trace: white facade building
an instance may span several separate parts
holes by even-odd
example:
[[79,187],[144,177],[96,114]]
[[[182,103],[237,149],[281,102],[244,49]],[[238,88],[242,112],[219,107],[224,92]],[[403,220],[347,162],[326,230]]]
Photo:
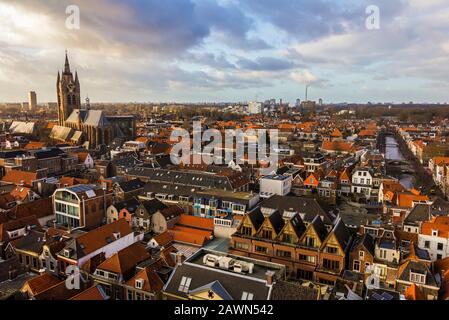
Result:
[[276,195],[284,196],[289,194],[291,190],[292,186],[292,175],[271,175],[269,176],[265,176],[260,179],[260,194],[262,198],[270,197]]

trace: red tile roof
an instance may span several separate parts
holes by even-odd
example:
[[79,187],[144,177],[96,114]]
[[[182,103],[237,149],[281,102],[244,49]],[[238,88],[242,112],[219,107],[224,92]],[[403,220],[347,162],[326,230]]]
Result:
[[177,224],[177,225],[187,227],[206,230],[214,232],[214,223],[213,219],[199,217],[190,215],[182,214]]
[[35,172],[30,172],[15,170],[10,170],[2,179],[2,181],[9,182],[13,183],[17,185],[24,184],[25,186],[32,187],[32,182],[38,180],[38,174]]
[[150,255],[143,245],[137,242],[113,255],[98,266],[98,269],[109,271],[118,274],[125,274],[129,272],[135,268],[135,266],[141,262],[150,258]]
[[150,269],[149,267],[146,268],[141,270],[132,278],[128,281],[126,283],[127,285],[132,287],[135,288],[136,282],[138,280],[143,280],[143,285],[141,289],[138,290],[140,290],[148,292],[160,292],[163,288],[164,284],[163,282],[155,271]]
[[108,297],[106,296],[104,292],[99,285],[95,285],[71,298],[68,300],[85,301],[98,301],[107,300]]
[[449,238],[449,217],[447,216],[439,216],[432,219],[432,221],[422,223],[421,234],[431,236],[433,230],[437,230],[438,232],[438,237],[445,238]]

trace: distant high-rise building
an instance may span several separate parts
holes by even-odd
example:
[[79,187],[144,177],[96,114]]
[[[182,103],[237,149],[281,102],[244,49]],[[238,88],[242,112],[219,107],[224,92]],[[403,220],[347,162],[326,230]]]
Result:
[[262,103],[256,102],[250,102],[248,108],[250,110],[248,110],[250,114],[261,114],[262,112]]
[[318,104],[320,106],[324,105],[323,104],[323,100],[324,99],[320,98]]
[[296,99],[295,107],[298,108],[301,106],[301,100],[300,99]]
[[30,110],[32,111],[36,109],[37,107],[37,97],[36,92],[32,91],[30,91],[29,94],[29,105],[28,105]]

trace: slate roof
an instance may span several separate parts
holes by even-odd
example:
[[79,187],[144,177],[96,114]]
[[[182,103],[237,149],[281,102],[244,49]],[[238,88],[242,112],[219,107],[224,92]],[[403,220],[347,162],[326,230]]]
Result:
[[298,212],[301,216],[303,221],[310,223],[317,215],[322,217],[324,224],[331,225],[334,219],[329,213],[325,212],[315,199],[311,199],[307,198],[290,196],[282,196],[276,195],[260,203],[262,208],[278,209],[282,215],[284,211],[293,211]]
[[233,298],[221,284],[218,280],[217,280],[213,282],[205,285],[194,290],[190,290],[188,294],[193,295],[197,293],[200,293],[207,290],[208,291],[212,291],[217,294],[224,300],[233,300]]
[[398,280],[407,281],[405,282],[410,282],[410,272],[414,272],[427,275],[426,276],[426,285],[431,286],[438,287],[438,285],[433,275],[430,271],[426,264],[426,263],[418,261],[413,260],[409,260],[400,266],[398,273]]
[[271,296],[271,300],[295,300],[310,301],[319,299],[320,293],[318,289],[309,287],[303,286],[297,283],[282,281],[278,281],[273,285],[273,290]]
[[138,167],[136,168],[128,169],[126,173],[130,176],[137,177],[147,180],[165,183],[180,184],[178,185],[206,188],[210,188],[228,190],[232,190],[237,189],[250,182],[245,178],[241,174],[237,173],[232,176],[224,176],[213,174],[200,172],[180,171],[164,169],[158,169],[143,167]]
[[351,251],[356,250],[360,245],[364,247],[373,257],[375,253],[375,245],[374,240],[372,236],[366,233],[363,236],[357,235],[351,247]]
[[151,181],[144,186],[144,192],[149,193],[151,192],[155,194],[165,194],[177,196],[191,197],[195,191],[201,189],[196,187],[178,185],[170,183],[162,183]]
[[[45,232],[43,232],[32,230],[32,231],[28,233],[29,234],[25,236],[11,242],[11,244],[14,248],[25,251],[32,252],[39,254],[43,253],[42,252],[43,247],[45,244],[44,240],[45,234]],[[52,241],[50,237],[49,239],[50,243]]]
[[351,237],[349,230],[345,225],[342,219],[340,217],[339,219],[333,230],[331,231],[335,236],[340,245],[343,250],[347,250],[346,249],[350,243]]
[[163,203],[157,199],[152,199],[154,200],[143,201],[141,204],[145,209],[149,215],[151,215],[163,209],[167,208],[167,206]]
[[86,110],[74,109],[73,111],[66,121],[70,123],[76,123],[81,122],[82,124],[97,127],[102,127],[109,126],[110,123],[102,110]]
[[134,190],[142,189],[145,185],[145,183],[139,179],[134,179],[132,180],[120,182],[118,184],[121,189],[126,193],[127,192],[136,191]]
[[405,219],[403,223],[409,224],[416,223],[424,221],[428,221],[431,216],[449,216],[449,202],[446,201],[440,198],[437,198],[432,205],[422,204],[418,204],[413,208]]
[[316,216],[311,223],[311,224],[314,228],[321,242],[324,241],[328,233],[328,232],[320,216]]
[[164,289],[167,293],[182,297],[187,298],[189,294],[179,291],[180,284],[183,277],[191,278],[190,290],[194,290],[210,284],[215,281],[219,281],[221,285],[228,293],[233,300],[240,300],[244,292],[252,293],[254,296],[254,300],[267,300],[269,297],[269,288],[264,281],[247,277],[242,277],[242,275],[213,269],[191,264],[184,263],[176,268]]
[[257,208],[257,209],[248,214],[248,217],[252,223],[257,232],[263,223],[265,218],[260,209],[261,208]]
[[284,227],[285,223],[283,217],[280,213],[279,211],[276,211],[272,213],[268,218],[276,234],[279,234],[280,232]]

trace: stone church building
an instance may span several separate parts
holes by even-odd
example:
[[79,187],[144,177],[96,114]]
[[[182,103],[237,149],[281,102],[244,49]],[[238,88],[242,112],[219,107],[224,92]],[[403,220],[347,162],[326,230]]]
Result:
[[[50,137],[55,140],[66,142],[78,145],[83,144],[90,149],[94,149],[101,145],[110,145],[113,139],[120,138],[124,140],[128,139],[132,139],[135,134],[135,121],[134,117],[107,117],[102,110],[91,110],[88,98],[83,108],[81,101],[80,83],[77,71],[74,76],[71,71],[68,57],[66,52],[64,69],[62,73],[58,72],[57,81],[58,117],[58,125],[53,128]],[[123,129],[128,129],[124,134]]]

